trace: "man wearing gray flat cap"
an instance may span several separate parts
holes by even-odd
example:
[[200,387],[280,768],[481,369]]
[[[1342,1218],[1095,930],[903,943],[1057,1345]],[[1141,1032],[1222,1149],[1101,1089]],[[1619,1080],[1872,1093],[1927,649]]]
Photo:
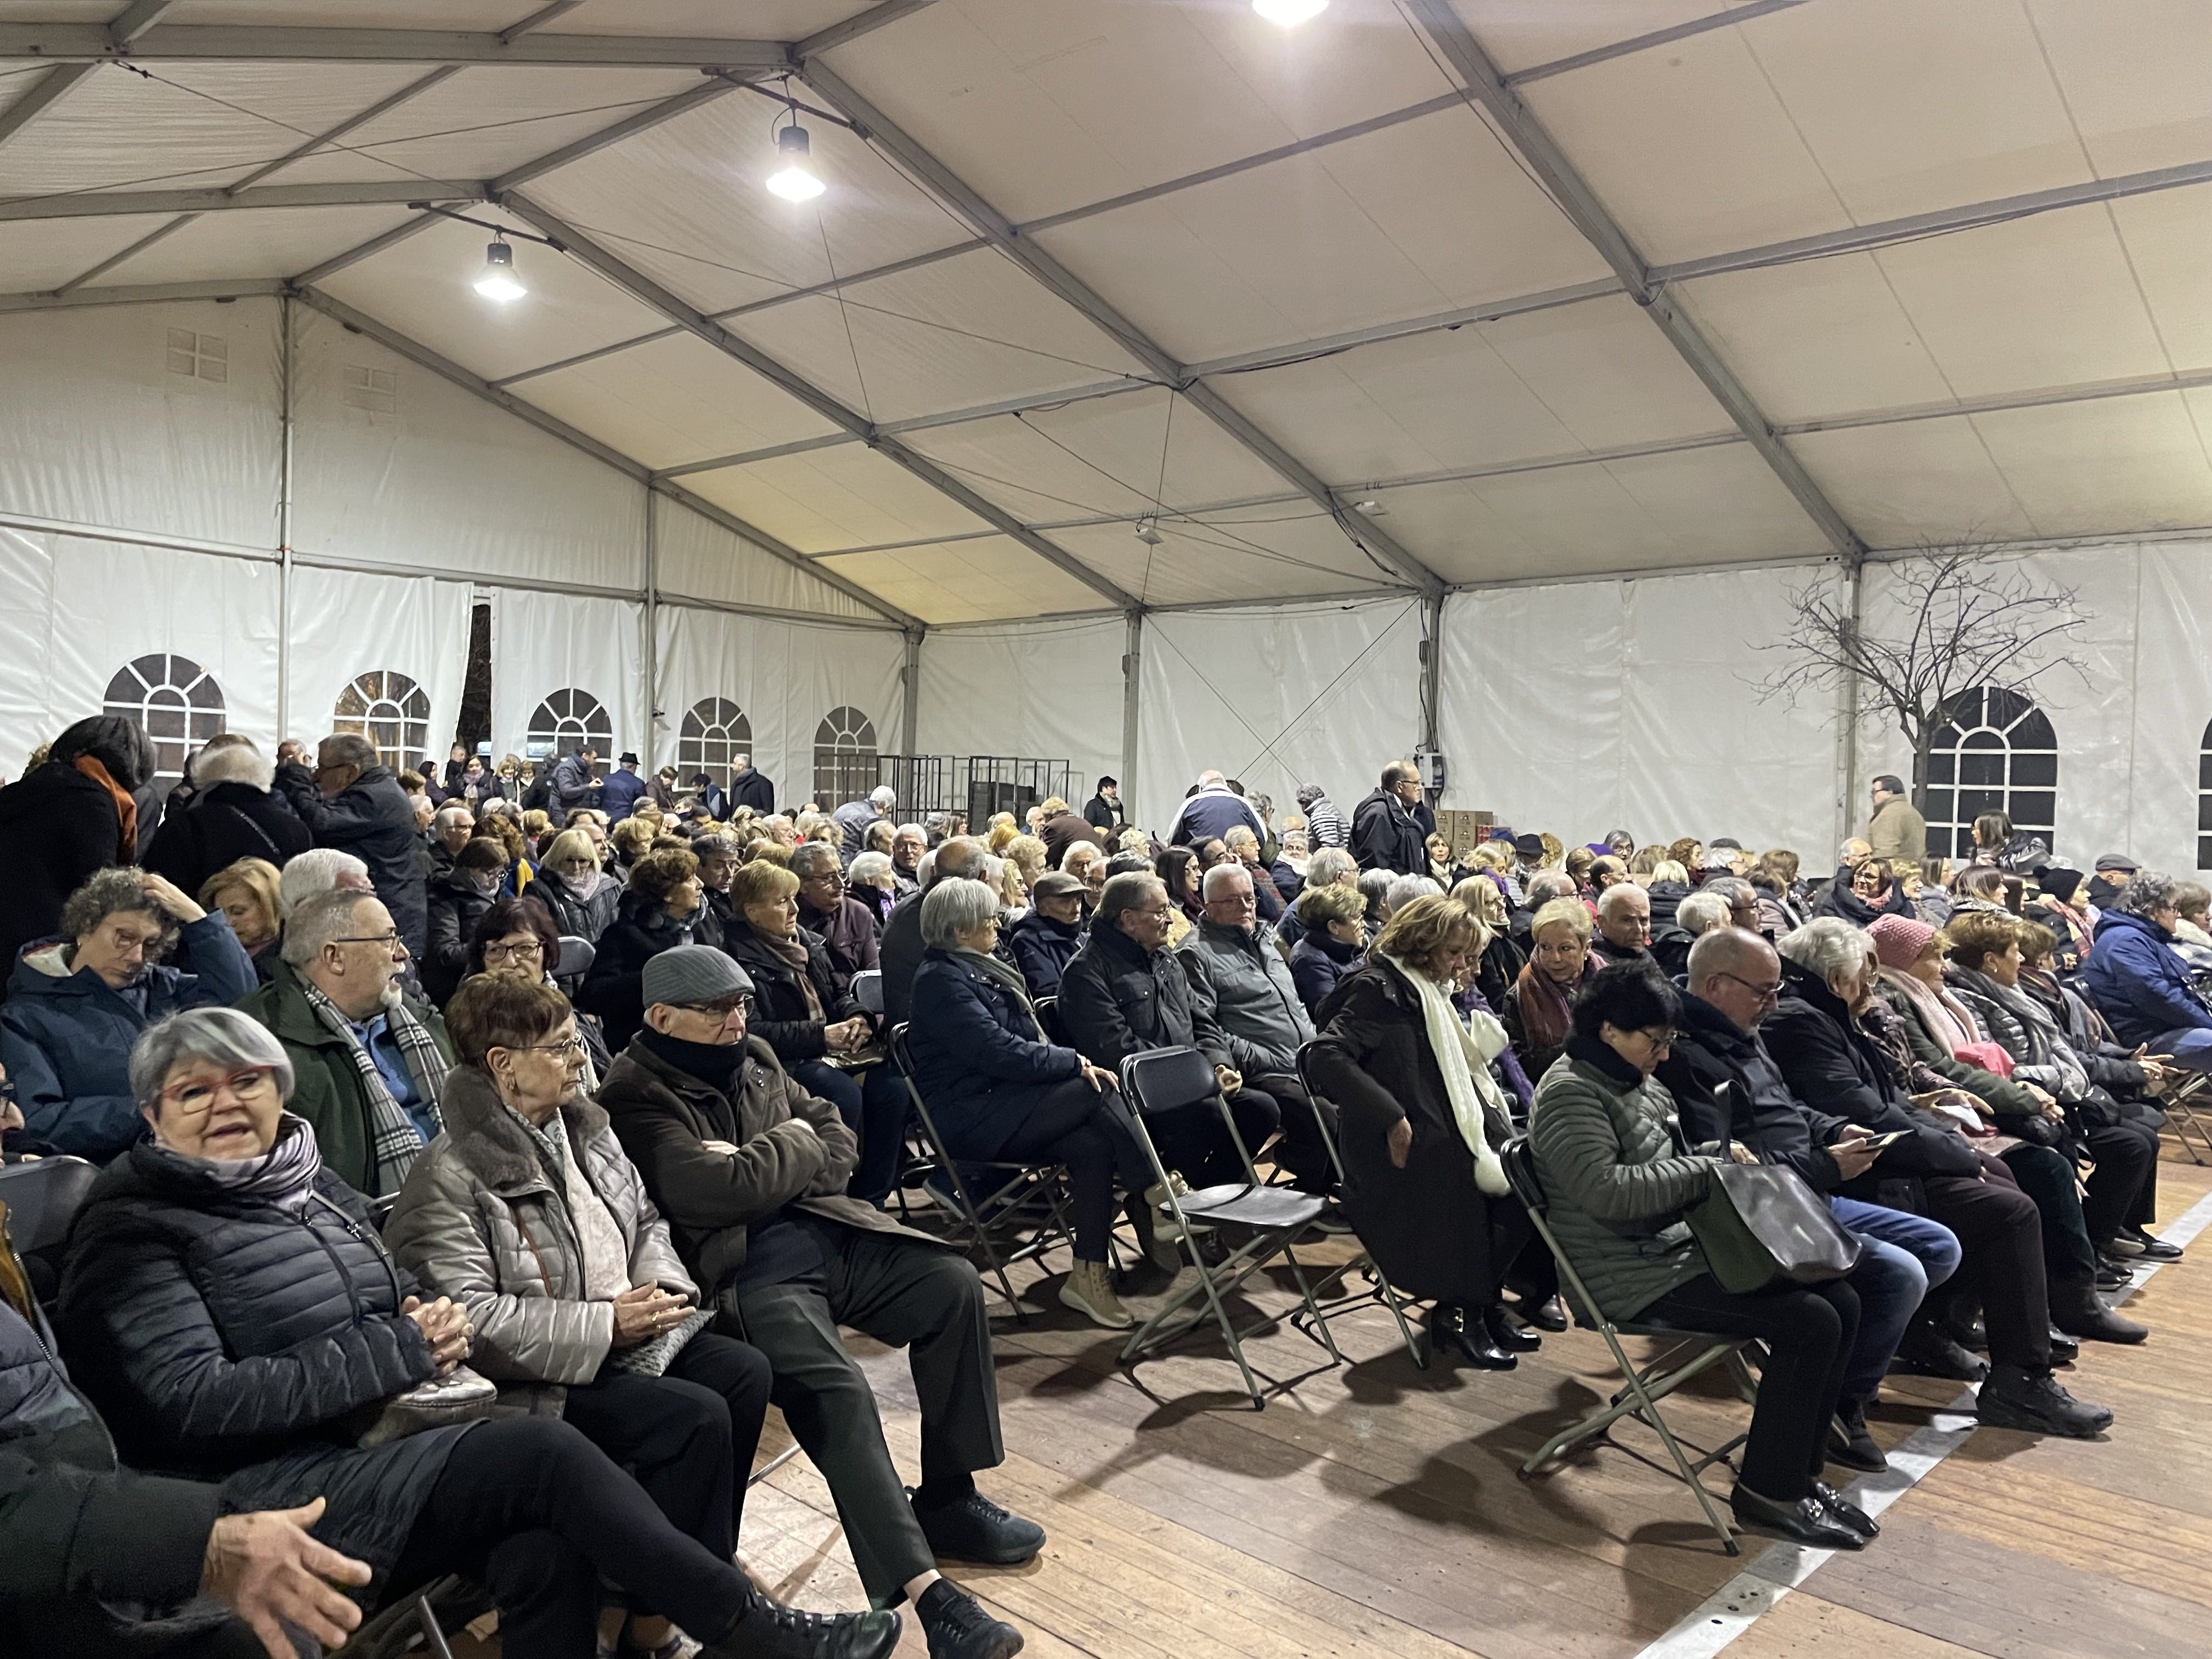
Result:
[[[685,945],[654,955],[643,967],[644,1025],[612,1065],[598,1096],[722,1329],[763,1351],[774,1370],[771,1398],[830,1489],[866,1591],[878,1607],[911,1599],[935,1659],[1006,1659],[1024,1638],[937,1571],[938,1558],[1011,1565],[1033,1559],[1045,1540],[1042,1528],[998,1506],[975,1489],[972,1473],[1003,1462],[990,1334],[980,1279],[964,1255],[845,1194],[859,1147],[833,1105],[800,1088],[746,1027],[753,986],[744,968],[720,949]],[[871,1386],[839,1339],[840,1323],[908,1352],[921,1414],[921,1486],[907,1493],[888,1451]]]

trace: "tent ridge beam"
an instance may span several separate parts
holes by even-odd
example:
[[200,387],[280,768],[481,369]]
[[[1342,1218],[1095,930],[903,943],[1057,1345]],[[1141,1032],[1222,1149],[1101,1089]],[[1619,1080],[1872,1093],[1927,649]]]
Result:
[[[655,488],[645,466],[511,393],[506,393],[432,349],[317,289],[306,287],[290,290],[295,297],[348,328],[362,334],[446,380],[568,444],[647,489]],[[916,619],[832,572],[817,569],[781,541],[672,486],[656,487],[714,520],[771,556],[801,570],[902,628],[915,625]]]
[[740,337],[734,334],[520,192],[502,193],[501,204],[563,246],[564,251],[641,303],[759,374],[860,441],[901,466],[983,521],[992,525],[1057,568],[1119,605],[1135,601],[1110,580],[1027,527],[1021,521],[895,438],[884,434],[872,422]]
[[3,112],[0,112],[0,145],[3,143],[58,101],[94,71],[95,64],[64,64],[46,73]]
[[788,49],[794,68],[817,55],[928,8],[936,0],[881,0],[880,3],[793,44]]
[[489,199],[489,189],[483,181],[460,180],[392,179],[374,182],[278,185],[247,189],[216,188],[37,195],[0,198],[0,222],[245,210],[345,206],[404,205],[411,201],[479,202]]
[[101,23],[0,22],[0,57],[88,64],[117,61],[314,63],[381,62],[586,68],[610,67],[725,68],[738,71],[781,72],[792,65],[786,44],[762,40],[534,33],[509,40],[499,33],[404,29],[155,24],[133,40],[118,44]]
[[933,155],[891,121],[834,71],[817,63],[805,65],[805,78],[832,106],[866,131],[864,135],[979,235],[1005,253],[1039,283],[1083,315],[1165,384],[1184,389],[1184,395],[1227,434],[1328,512],[1346,538],[1425,592],[1442,588],[1442,580],[1388,533],[1364,520],[1354,525],[1347,510],[1310,470],[1210,387],[1194,381],[1184,366],[1033,240],[1021,236],[1015,227]]
[[247,278],[138,285],[120,285],[0,295],[0,313],[145,303],[228,300],[252,297],[276,297],[286,292],[287,283],[279,278]]
[[1651,279],[1651,271],[1611,214],[1528,106],[1504,83],[1495,66],[1448,0],[1405,0],[1411,11],[1508,140],[1540,178],[1562,212],[1609,263],[1629,294],[1645,311],[1837,551],[1850,558],[1863,557],[1865,544],[1772,428],[1738,378],[1692,322]]

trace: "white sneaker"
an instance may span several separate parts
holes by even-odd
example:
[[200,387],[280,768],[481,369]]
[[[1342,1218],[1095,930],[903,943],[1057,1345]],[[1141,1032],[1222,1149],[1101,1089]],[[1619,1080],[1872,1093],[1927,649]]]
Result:
[[1060,1303],[1080,1312],[1097,1324],[1110,1329],[1129,1329],[1134,1323],[1133,1318],[1117,1299],[1106,1264],[1077,1260],[1063,1282],[1059,1293]]

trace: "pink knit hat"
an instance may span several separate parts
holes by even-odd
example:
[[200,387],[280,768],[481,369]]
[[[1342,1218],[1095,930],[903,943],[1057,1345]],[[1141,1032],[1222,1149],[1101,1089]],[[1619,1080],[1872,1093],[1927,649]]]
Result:
[[1879,916],[1867,929],[1881,966],[1900,970],[1906,969],[1920,957],[1936,930],[1923,921],[1892,913]]

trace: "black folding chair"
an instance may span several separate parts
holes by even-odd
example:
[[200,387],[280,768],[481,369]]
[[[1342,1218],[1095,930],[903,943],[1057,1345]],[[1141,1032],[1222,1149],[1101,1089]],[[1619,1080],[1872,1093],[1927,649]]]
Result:
[[[1392,1313],[1415,1367],[1425,1370],[1428,1361],[1404,1312],[1415,1298],[1401,1298],[1364,1245],[1358,1253],[1323,1276],[1315,1285],[1315,1296],[1322,1325],[1341,1315],[1379,1302]],[[1315,1042],[1302,1044],[1296,1056],[1297,1075],[1316,1121],[1317,1132],[1326,1149],[1340,1189],[1346,1179],[1337,1138],[1323,1109],[1323,1098],[1309,1071],[1309,1060]],[[1333,1297],[1329,1294],[1356,1273],[1365,1276],[1372,1288]],[[1302,1312],[1292,1315],[1291,1322],[1304,1334],[1316,1335],[1306,1316]]]
[[[1168,1300],[1131,1334],[1119,1358],[1125,1368],[1178,1340],[1212,1317],[1226,1340],[1255,1408],[1263,1410],[1267,1400],[1243,1352],[1243,1340],[1285,1322],[1285,1316],[1269,1316],[1240,1332],[1224,1307],[1224,1296],[1232,1294],[1279,1253],[1299,1285],[1304,1310],[1334,1363],[1342,1362],[1291,1244],[1322,1214],[1327,1201],[1321,1196],[1263,1184],[1206,1058],[1192,1048],[1171,1048],[1132,1055],[1121,1066],[1121,1088],[1139,1139],[1180,1230],[1184,1249],[1197,1274],[1194,1282]],[[1150,1131],[1147,1118],[1210,1101],[1215,1105],[1247,1174],[1248,1180],[1178,1194]],[[1243,1232],[1246,1239],[1218,1263],[1209,1263],[1192,1232],[1193,1223]],[[1186,1311],[1202,1295],[1206,1308]]]
[[[907,1091],[921,1136],[933,1195],[951,1198],[956,1224],[953,1241],[981,1251],[989,1272],[1019,1322],[1026,1323],[1028,1314],[1014,1291],[1006,1269],[1014,1262],[1042,1257],[1062,1242],[1073,1243],[1072,1227],[1065,1208],[1065,1166],[1005,1161],[957,1159],[951,1156],[915,1081],[906,1024],[900,1024],[889,1033],[888,1051]],[[1000,1244],[1012,1239],[1016,1247],[1002,1254]],[[978,1177],[981,1191],[970,1184],[970,1174]]]
[[64,1155],[0,1166],[0,1201],[7,1206],[7,1234],[41,1303],[52,1301],[58,1288],[62,1251],[71,1222],[100,1173],[98,1168],[82,1158]]
[[[1659,1401],[1711,1366],[1726,1363],[1741,1388],[1756,1393],[1741,1358],[1747,1340],[1686,1330],[1662,1322],[1601,1319],[1596,1324],[1626,1383],[1608,1406],[1555,1434],[1521,1465],[1520,1478],[1532,1480],[1541,1468],[1598,1441],[1611,1441],[1611,1425],[1631,1415],[1655,1431],[1671,1458],[1674,1475],[1692,1490],[1708,1522],[1730,1557],[1741,1553],[1732,1531],[1701,1481],[1702,1472],[1717,1462],[1734,1469],[1729,1457],[1748,1437],[1738,1434],[1718,1449],[1691,1459],[1658,1409]],[[1578,1323],[1589,1324],[1579,1310],[1597,1305],[1548,1223],[1547,1203],[1528,1138],[1517,1137],[1500,1154],[1510,1183],[1555,1260]],[[1630,1359],[1619,1340],[1624,1335],[1656,1338],[1668,1344],[1650,1363],[1639,1368]]]

